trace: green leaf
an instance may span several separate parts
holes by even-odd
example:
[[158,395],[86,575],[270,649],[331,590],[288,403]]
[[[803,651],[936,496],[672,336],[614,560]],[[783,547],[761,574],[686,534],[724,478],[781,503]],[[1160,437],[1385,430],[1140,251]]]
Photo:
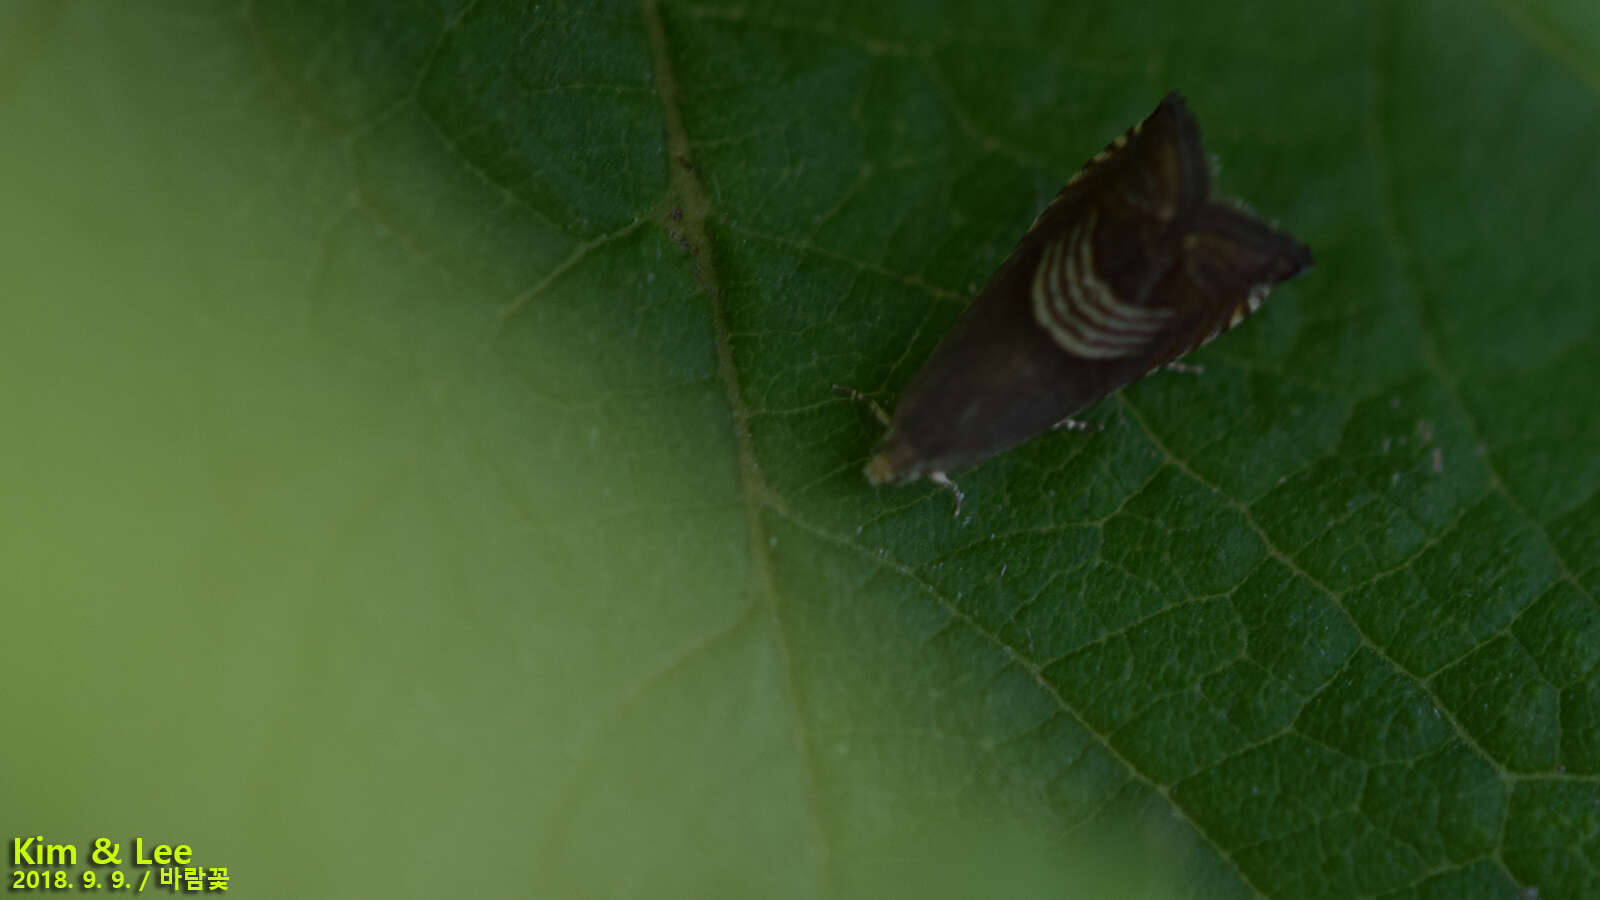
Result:
[[[0,378],[8,395],[0,681],[8,687],[4,826],[89,851],[95,839],[189,844],[246,896],[505,894],[608,896],[1480,896],[1600,894],[1600,313],[1599,14],[1589,1],[1269,3],[760,4],[295,0],[97,5],[19,0],[0,12]],[[1319,265],[1198,356],[1203,376],[1155,375],[1088,412],[1104,432],[1051,434],[962,474],[963,516],[933,487],[870,488],[858,473],[877,426],[828,387],[846,382],[888,402],[1059,185],[1173,87],[1187,93],[1219,164],[1218,185],[1312,245]]]

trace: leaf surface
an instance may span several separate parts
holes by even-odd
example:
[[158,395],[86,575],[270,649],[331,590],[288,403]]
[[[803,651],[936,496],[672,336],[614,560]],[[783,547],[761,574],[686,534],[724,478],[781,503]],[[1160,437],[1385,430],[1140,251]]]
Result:
[[[15,305],[0,368],[16,393],[4,562],[18,589],[0,648],[15,715],[42,733],[0,751],[7,772],[50,772],[53,788],[13,785],[16,834],[176,834],[260,890],[399,895],[522,887],[595,896],[1061,893],[1298,897],[1589,896],[1600,893],[1600,353],[1600,258],[1584,250],[1600,236],[1600,14],[1583,2],[1276,4],[817,4],[406,2],[159,3],[133,12],[35,1],[0,18],[0,161],[29,177],[0,188],[0,291]],[[1154,375],[1089,412],[1104,432],[1050,434],[964,474],[964,516],[936,488],[868,488],[859,473],[877,425],[828,391],[836,381],[891,399],[1059,185],[1173,87],[1187,93],[1219,165],[1218,186],[1312,245],[1319,265],[1198,356],[1204,375]]]

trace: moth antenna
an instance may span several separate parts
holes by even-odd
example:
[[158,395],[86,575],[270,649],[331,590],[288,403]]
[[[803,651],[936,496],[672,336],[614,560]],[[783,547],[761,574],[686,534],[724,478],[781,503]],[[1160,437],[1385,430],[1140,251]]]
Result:
[[945,472],[932,472],[927,475],[927,480],[949,491],[954,496],[954,516],[959,518],[961,512],[964,494]]
[[890,416],[876,400],[857,390],[842,385],[834,384],[831,389],[835,394],[853,401],[866,407],[886,430],[890,426],[891,422]]
[[1191,364],[1178,361],[1173,361],[1167,363],[1161,367],[1163,371],[1169,371],[1187,374],[1199,375],[1204,373],[1204,366],[1200,364]]

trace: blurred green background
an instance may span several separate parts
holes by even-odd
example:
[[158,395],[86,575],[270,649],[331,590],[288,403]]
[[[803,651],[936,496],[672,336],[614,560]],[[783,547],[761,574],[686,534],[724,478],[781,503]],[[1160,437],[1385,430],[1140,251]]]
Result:
[[[854,4],[276,0],[120,4],[10,0],[0,8],[0,531],[1,837],[191,843],[200,864],[230,866],[235,895],[266,896],[1502,896],[1600,894],[1600,353],[1600,216],[1600,11],[1585,0],[1471,2]],[[1156,376],[1091,411],[1104,433],[1051,435],[968,473],[961,520],[937,489],[869,489],[858,472],[876,428],[827,386],[846,381],[890,401],[961,307],[1071,172],[1175,87],[1187,93],[1219,163],[1218,185],[1313,245],[1319,268],[1275,293],[1260,315],[1199,354],[1204,377]]]

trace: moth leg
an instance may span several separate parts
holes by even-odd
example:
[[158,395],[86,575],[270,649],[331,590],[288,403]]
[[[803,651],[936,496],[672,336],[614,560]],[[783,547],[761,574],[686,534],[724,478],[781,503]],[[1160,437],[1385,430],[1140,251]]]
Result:
[[954,516],[959,517],[961,511],[964,494],[954,482],[943,472],[931,472],[926,476],[928,481],[949,491],[954,496]]
[[1104,431],[1104,426],[1098,423],[1066,418],[1051,426],[1051,430],[1086,431]]
[[890,426],[891,420],[888,414],[876,400],[857,390],[842,385],[834,384],[832,388],[833,393],[851,400],[867,407],[876,419],[886,428]]
[[1161,367],[1163,371],[1170,371],[1188,374],[1203,374],[1204,370],[1203,365],[1197,364],[1190,364],[1177,361],[1173,361],[1167,363]]

